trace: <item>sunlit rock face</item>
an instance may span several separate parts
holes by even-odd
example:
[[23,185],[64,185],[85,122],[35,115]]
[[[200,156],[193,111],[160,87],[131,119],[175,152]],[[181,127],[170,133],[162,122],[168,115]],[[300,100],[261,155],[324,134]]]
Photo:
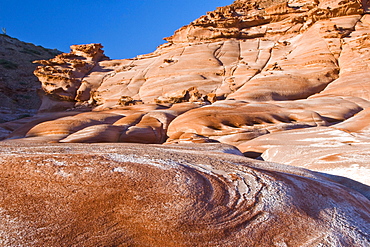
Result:
[[[0,138],[26,138],[30,140],[70,143],[118,142],[171,144],[180,143],[208,143],[219,142],[236,146],[247,156],[255,158],[261,155],[267,160],[284,162],[275,156],[264,154],[268,148],[258,140],[269,140],[272,135],[285,136],[286,131],[319,127],[321,131],[332,133],[332,127],[355,134],[363,143],[367,143],[368,133],[366,113],[370,107],[368,90],[369,84],[368,68],[370,60],[368,34],[370,27],[367,3],[358,1],[236,1],[232,4],[212,11],[176,31],[170,38],[153,53],[131,59],[111,60],[104,55],[101,44],[77,45],[71,46],[71,53],[59,55],[53,59],[37,61],[41,65],[35,71],[45,93],[39,116],[1,125]],[[282,143],[283,150],[291,137],[289,133]],[[288,162],[293,165],[304,166],[306,159],[301,162]],[[315,166],[319,171],[321,166]],[[70,110],[62,114],[65,109]]]
[[[44,66],[38,66],[34,73],[39,79],[42,85],[42,88],[48,97],[45,98],[43,102],[44,104],[40,107],[40,111],[61,110],[66,107],[70,107],[74,105],[73,101],[87,98],[78,88],[84,88],[85,85],[83,79],[93,68],[97,66],[97,62],[108,58],[103,55],[102,46],[99,44],[91,44],[87,45],[75,45],[71,46],[71,53],[63,53],[50,60],[39,60],[34,62]],[[53,98],[60,101],[64,102],[64,104],[51,103]]]
[[[229,6],[219,8],[181,28],[153,53],[123,60],[108,60],[102,55],[101,44],[71,46],[71,54],[64,54],[49,61],[40,61],[44,66],[39,67],[35,73],[40,79],[46,92],[63,100],[73,102],[78,105],[90,103],[102,109],[129,103],[159,103],[163,102],[176,103],[180,101],[205,101],[213,103],[216,99],[232,99],[254,101],[303,99],[316,94],[325,95],[351,95],[367,99],[367,95],[359,87],[368,87],[369,44],[368,39],[369,19],[360,1],[236,1]],[[345,90],[350,79],[356,86],[356,90]]]
[[0,223],[1,236],[0,243],[4,246],[187,246],[321,246],[366,246],[370,244],[367,234],[370,224],[370,201],[360,193],[331,181],[321,174],[298,168],[247,159],[237,154],[237,150],[229,146],[217,144],[209,144],[177,146],[155,146],[139,144],[92,145],[68,144],[21,144],[14,141],[5,141],[1,145]]
[[34,73],[39,77],[44,94],[38,115],[0,124],[0,158],[2,166],[0,188],[0,229],[0,245],[9,246],[321,246],[368,246],[370,231],[370,167],[367,161],[370,157],[370,100],[369,7],[365,1],[237,1],[229,6],[218,8],[181,28],[153,53],[131,59],[111,60],[104,55],[101,44],[76,45],[71,47],[71,53],[62,54],[50,60],[37,61],[40,65]]
[[[291,130],[310,129],[307,133],[317,133],[311,128],[320,127],[320,132],[332,133],[333,128],[352,133],[365,145],[369,135],[366,113],[370,107],[368,89],[370,84],[368,70],[370,60],[368,35],[369,29],[368,4],[364,1],[236,1],[232,4],[212,11],[176,31],[170,38],[153,53],[139,56],[132,59],[111,60],[104,55],[101,44],[71,45],[71,52],[59,55],[53,59],[36,61],[41,65],[35,71],[45,93],[39,115],[33,118],[2,124],[0,128],[0,139],[23,138],[30,140],[70,143],[118,142],[170,144],[181,143],[205,143],[220,142],[238,147],[246,156],[255,158],[260,156],[275,162],[276,156],[262,154],[268,150],[265,144],[274,135],[283,136]],[[293,165],[304,166],[306,159],[301,162],[288,162]],[[282,144],[283,150],[291,135],[287,134]]]

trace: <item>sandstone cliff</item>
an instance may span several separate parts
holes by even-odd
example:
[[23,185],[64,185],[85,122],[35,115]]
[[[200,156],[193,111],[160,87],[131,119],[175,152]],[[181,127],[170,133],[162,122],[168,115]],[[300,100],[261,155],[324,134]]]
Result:
[[[102,109],[119,105],[120,99],[129,97],[136,101],[147,103],[167,102],[177,103],[177,98],[182,98],[183,91],[195,87],[198,91],[199,97],[191,98],[192,101],[200,101],[209,94],[214,94],[217,99],[233,99],[253,101],[304,99],[315,94],[326,95],[332,94],[358,96],[368,99],[360,90],[342,90],[344,80],[359,81],[349,75],[354,74],[360,78],[368,78],[367,73],[368,60],[361,58],[369,56],[367,31],[370,25],[368,16],[361,1],[264,1],[260,2],[246,1],[235,1],[232,5],[220,8],[201,17],[190,24],[176,31],[173,36],[166,38],[168,42],[158,48],[154,53],[124,60],[106,60],[96,56],[95,61],[87,62],[94,57],[98,45],[73,46],[70,55],[66,54],[49,62],[40,62],[47,66],[37,68],[36,74],[43,83],[44,90],[51,95],[70,101],[89,102]],[[59,69],[69,65],[73,67],[65,70]],[[366,85],[370,83],[365,80],[360,83]],[[79,50],[86,50],[79,54]],[[73,58],[62,59],[69,56]]]

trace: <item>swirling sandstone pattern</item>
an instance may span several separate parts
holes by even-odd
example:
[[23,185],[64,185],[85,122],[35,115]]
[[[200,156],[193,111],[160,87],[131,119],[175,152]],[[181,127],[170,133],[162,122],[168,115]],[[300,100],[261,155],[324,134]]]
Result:
[[236,150],[226,146],[212,145],[192,146],[151,146],[139,144],[93,145],[77,145],[45,144],[35,145],[15,144],[9,141],[2,143],[1,149],[0,216],[1,246],[216,246],[367,246],[370,242],[368,237],[370,201],[360,194],[333,182],[321,175],[307,170],[270,163],[249,160],[234,154]]

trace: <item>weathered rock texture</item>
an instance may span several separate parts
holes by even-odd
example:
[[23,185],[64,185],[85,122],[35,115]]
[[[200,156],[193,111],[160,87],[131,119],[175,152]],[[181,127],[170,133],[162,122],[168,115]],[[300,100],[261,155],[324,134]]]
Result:
[[[323,132],[332,133],[333,128],[355,133],[362,144],[367,143],[369,134],[366,113],[370,104],[369,100],[370,80],[369,69],[370,60],[369,37],[370,25],[367,1],[283,1],[236,1],[229,6],[219,8],[181,28],[153,53],[139,56],[133,59],[111,60],[104,56],[101,44],[77,45],[71,47],[71,53],[59,55],[53,59],[37,61],[40,65],[35,72],[41,82],[45,95],[40,112],[53,112],[65,109],[73,110],[70,115],[44,114],[32,119],[22,127],[22,121],[0,125],[2,138],[28,138],[68,143],[79,142],[196,143],[219,142],[236,146],[249,157],[256,157],[269,150],[269,144],[261,145],[259,140],[267,139],[276,132],[283,138],[286,130],[320,127]],[[287,134],[283,146],[291,137]],[[369,167],[364,164],[364,168],[368,173]],[[264,154],[264,158],[275,159]],[[307,134],[316,132],[308,129]]]
[[[220,142],[236,146],[248,157],[263,157],[272,161],[284,161],[263,153],[276,146],[270,144],[270,136],[279,135],[282,150],[292,137],[286,131],[294,129],[311,136],[313,127],[320,127],[319,132],[331,132],[336,129],[354,136],[363,147],[368,143],[369,135],[366,113],[370,105],[369,99],[370,81],[369,69],[370,60],[368,34],[370,27],[367,1],[236,1],[229,6],[219,8],[181,28],[153,53],[139,56],[133,59],[111,60],[104,56],[101,44],[77,45],[71,47],[71,53],[59,55],[53,59],[37,61],[40,65],[35,72],[41,82],[45,95],[39,117],[29,119],[5,124],[0,126],[2,138],[24,138],[67,143],[74,142],[198,143]],[[370,167],[362,162],[359,170],[367,175]],[[301,157],[302,162],[288,162],[294,165],[305,166],[306,159]],[[353,145],[348,143],[337,136],[337,141],[345,145]],[[73,110],[68,113],[53,113],[64,109]],[[319,148],[313,141],[311,149]],[[358,177],[349,172],[347,176]],[[348,163],[339,157],[340,162]]]
[[[41,65],[34,71],[41,81],[45,96],[38,115],[11,122],[0,124],[2,175],[0,190],[0,215],[0,233],[4,233],[3,245],[135,246],[369,246],[370,150],[370,44],[369,40],[370,24],[367,1],[286,1],[237,1],[229,6],[219,8],[180,29],[153,53],[123,60],[110,60],[104,56],[101,44],[71,46],[71,53],[60,55],[50,60],[37,61]],[[258,161],[246,158],[242,155],[266,161]],[[311,172],[300,167],[325,173]],[[117,144],[121,142],[142,144]]]
[[[107,58],[103,55],[102,46],[99,44],[92,44],[88,45],[77,45],[71,46],[71,53],[63,53],[50,60],[40,60],[33,62],[44,65],[38,67],[34,74],[38,77],[42,84],[42,88],[47,95],[51,98],[68,102],[72,104],[64,103],[63,107],[69,106],[70,107],[74,105],[73,102],[76,101],[85,100],[89,98],[89,93],[86,98],[86,92],[81,90],[87,86],[83,79],[93,68],[97,66],[97,62]],[[43,111],[46,107],[47,110],[59,110],[63,108],[53,108],[54,104],[50,104],[50,100],[45,100],[39,111]],[[91,90],[91,85],[88,89]]]
[[40,88],[40,84],[36,77],[31,73],[35,70],[36,65],[32,64],[32,61],[38,59],[49,59],[61,52],[57,50],[46,49],[40,46],[36,46],[30,43],[25,43],[4,34],[0,34],[0,123],[26,116],[34,115],[40,107],[41,101],[40,97],[38,95]]
[[1,168],[0,195],[0,245],[7,246],[236,246],[369,246],[370,210],[370,201],[357,192],[334,182],[321,174],[298,168],[247,159],[234,154],[237,150],[225,145],[158,146],[123,144],[108,145],[52,144],[28,145],[11,142],[2,142],[0,152]]
[[[40,62],[47,66],[37,68],[36,74],[43,83],[43,87],[47,93],[69,101],[88,102],[93,103],[101,109],[117,106],[128,98],[132,101],[150,103],[165,101],[175,103],[185,100],[185,94],[189,94],[187,101],[206,101],[210,94],[216,99],[224,98],[253,101],[304,99],[315,94],[326,95],[344,95],[359,96],[368,100],[368,95],[361,90],[369,84],[368,74],[369,56],[368,42],[369,18],[365,11],[361,1],[277,1],[270,2],[236,1],[232,5],[219,8],[175,32],[173,36],[166,38],[168,42],[157,49],[154,53],[123,60],[105,60],[98,51],[101,46],[97,44],[82,46],[73,46],[71,54],[65,54],[52,60]],[[356,84],[357,90],[346,90],[349,80]],[[195,96],[191,91],[196,90]]]

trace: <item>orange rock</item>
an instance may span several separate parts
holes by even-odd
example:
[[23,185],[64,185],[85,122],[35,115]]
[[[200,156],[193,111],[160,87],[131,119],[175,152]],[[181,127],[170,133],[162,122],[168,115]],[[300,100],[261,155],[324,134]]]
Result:
[[333,182],[321,174],[293,167],[256,161],[226,152],[225,146],[198,146],[166,146],[93,144],[89,145],[58,144],[40,145],[15,145],[11,142],[2,142],[0,150],[2,167],[0,171],[1,181],[0,186],[1,244],[5,246],[53,246],[57,245],[108,246],[130,245],[135,246],[189,246],[193,245],[204,246],[271,246],[282,243],[293,246],[301,246],[308,243],[354,246],[366,246],[370,243],[366,235],[369,228],[370,201],[359,193]]
[[83,128],[83,129],[69,135],[65,138],[60,140],[59,142],[64,143],[94,143],[115,142],[119,142],[120,137],[121,133],[127,128],[125,126],[121,126],[105,124],[98,124],[90,126]]
[[93,125],[110,123],[112,124],[119,119],[122,118],[122,115],[102,112],[88,112],[84,113],[81,113],[73,116],[63,117],[55,120],[43,122],[36,125],[27,132],[26,137],[41,136],[55,135],[66,136],[84,128]]
[[[368,66],[367,56],[366,33],[369,28],[368,19],[361,1],[284,1],[236,1],[229,6],[218,8],[175,32],[173,36],[165,39],[169,42],[161,46],[153,53],[123,60],[107,60],[102,53],[100,44],[73,46],[71,54],[65,54],[49,61],[43,61],[44,67],[39,67],[35,72],[42,82],[44,91],[62,100],[84,102],[102,109],[116,107],[122,104],[149,103],[175,103],[187,101],[208,101],[212,103],[223,98],[253,101],[305,99],[313,95],[350,95],[368,99],[361,89],[367,82],[358,83],[359,78],[368,78],[366,70]],[[341,88],[349,83],[356,88],[356,93]],[[352,77],[352,71],[359,75]]]
[[301,246],[369,246],[370,212],[369,173],[370,142],[369,121],[370,98],[369,93],[369,4],[358,0],[299,0],[255,1],[237,0],[232,4],[212,11],[179,30],[154,52],[131,59],[110,60],[104,56],[100,44],[72,46],[72,51],[47,61],[37,61],[42,65],[35,71],[45,93],[39,114],[31,118],[0,124],[0,159],[2,166],[0,170],[0,245],[9,246]]
[[249,140],[261,135],[280,130],[295,128],[301,128],[305,126],[309,126],[326,125],[325,120],[315,112],[307,110],[280,107],[271,103],[263,103],[257,104],[238,101],[220,101],[213,105],[191,110],[179,116],[172,121],[168,129],[168,135],[173,142],[178,133],[191,133],[207,137],[208,138],[233,145],[237,145],[244,141]]
[[66,101],[73,101],[76,97],[81,100],[86,98],[81,91],[77,92],[82,83],[82,79],[91,71],[98,61],[106,58],[101,50],[102,46],[99,44],[91,44],[87,45],[75,45],[71,46],[71,53],[63,53],[50,60],[40,60],[33,62],[44,65],[42,66],[38,66],[34,73],[38,77],[42,84],[42,89],[48,94]]
[[347,120],[333,126],[333,127],[350,132],[370,133],[370,108],[367,108],[362,111],[353,117]]
[[312,97],[318,97],[330,95],[351,96],[359,97],[370,101],[370,97],[368,91],[370,86],[369,71],[368,69],[370,65],[370,53],[369,49],[370,45],[370,37],[368,34],[370,27],[370,19],[368,15],[364,15],[361,19],[358,18],[354,27],[344,29],[349,30],[347,36],[343,37],[342,42],[342,50],[339,59],[340,69],[339,78],[328,85],[327,89]]
[[336,124],[332,127],[326,127],[303,129],[293,130],[268,134],[243,143],[237,147],[243,152],[251,152],[260,153],[263,159],[267,161],[287,164],[308,169],[346,177],[370,186],[369,174],[370,166],[366,161],[369,154],[370,135],[355,135],[350,132],[335,128]]

